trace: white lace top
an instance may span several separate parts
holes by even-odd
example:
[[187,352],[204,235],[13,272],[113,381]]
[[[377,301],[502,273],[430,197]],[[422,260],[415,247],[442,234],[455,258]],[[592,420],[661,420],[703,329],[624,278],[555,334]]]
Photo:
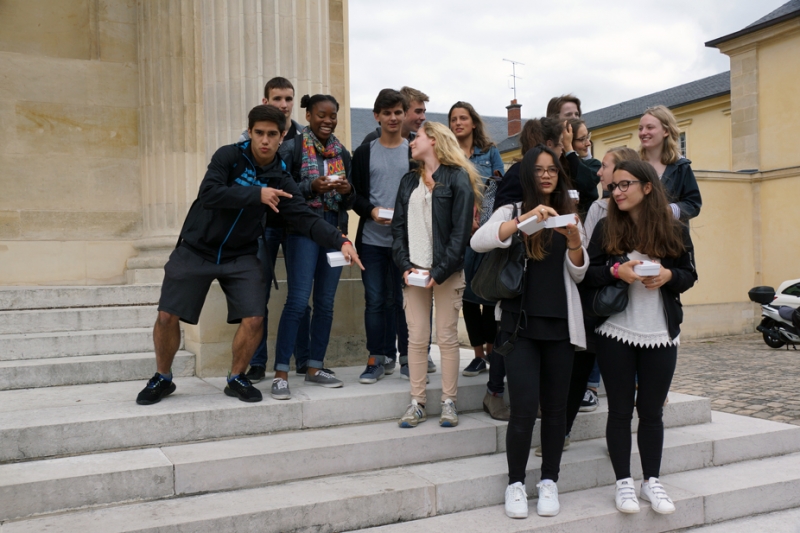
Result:
[[422,181],[410,196],[407,211],[407,216],[409,251],[409,258],[412,264],[425,269],[429,269],[433,266],[432,261],[433,250],[432,243],[433,238],[432,233],[432,193]]
[[[640,281],[636,281],[629,286],[629,303],[623,312],[611,316],[602,324],[595,329],[597,333],[637,347],[654,347],[674,345],[679,345],[679,336],[671,340],[669,336],[666,315],[660,290],[648,290]],[[646,255],[633,251],[627,255],[632,260],[661,262],[657,259],[653,259]]]

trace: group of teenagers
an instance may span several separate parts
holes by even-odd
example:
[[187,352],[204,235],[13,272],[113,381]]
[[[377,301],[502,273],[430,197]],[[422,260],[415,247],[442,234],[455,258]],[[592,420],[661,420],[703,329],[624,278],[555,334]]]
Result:
[[[434,320],[441,368],[440,426],[458,425],[457,389],[460,361],[458,322],[462,312],[475,357],[462,372],[469,376],[490,372],[483,409],[494,418],[509,421],[506,439],[509,480],[505,495],[505,513],[512,518],[528,517],[526,470],[537,413],[541,420],[541,479],[538,485],[537,514],[552,517],[560,511],[557,484],[562,452],[567,448],[573,420],[600,380],[591,376],[597,362],[609,401],[606,440],[616,479],[615,507],[623,513],[639,512],[639,502],[630,470],[632,413],[638,411],[638,446],[644,475],[638,496],[659,513],[672,513],[676,508],[658,479],[663,445],[662,413],[676,364],[682,317],[680,295],[697,281],[688,221],[699,213],[702,199],[688,159],[680,154],[676,119],[664,105],[646,109],[639,122],[640,149],[612,148],[599,162],[591,155],[591,137],[581,115],[580,100],[570,94],[551,99],[546,117],[526,121],[519,138],[522,156],[507,170],[478,113],[468,102],[455,102],[448,115],[449,125],[425,121],[426,94],[408,87],[381,90],[372,109],[379,125],[351,155],[335,135],[339,105],[331,95],[302,96],[308,127],[293,122],[294,87],[281,76],[266,83],[264,100],[248,114],[248,127],[237,143],[221,147],[214,155],[167,264],[154,332],[157,371],[137,397],[139,405],[153,405],[176,390],[170,367],[180,344],[180,321],[196,325],[210,284],[216,279],[227,298],[229,324],[240,324],[233,339],[233,360],[224,393],[250,403],[263,400],[256,384],[266,376],[267,308],[279,245],[284,251],[288,292],[278,328],[271,397],[290,399],[288,379],[291,355],[307,384],[336,388],[344,384],[323,364],[332,326],[335,294],[342,267],[329,264],[328,253],[340,251],[344,260],[361,268],[365,299],[365,326],[368,362],[358,381],[369,385],[396,371],[410,380],[411,400],[398,425],[410,429],[427,420],[427,373],[437,370],[429,355]],[[526,259],[522,295],[497,302],[482,300],[470,286],[486,253],[510,246],[515,238],[523,240]],[[591,298],[606,286],[627,286],[628,303],[623,310],[605,317],[592,312]],[[540,223],[559,215],[574,215],[574,223],[526,235],[517,228],[534,216]],[[640,277],[633,268],[645,260],[660,264],[658,274]],[[354,245],[349,238],[348,210],[359,215]],[[424,273],[430,277],[425,286],[409,283],[409,275]],[[503,398],[506,380],[509,388],[509,408]]]

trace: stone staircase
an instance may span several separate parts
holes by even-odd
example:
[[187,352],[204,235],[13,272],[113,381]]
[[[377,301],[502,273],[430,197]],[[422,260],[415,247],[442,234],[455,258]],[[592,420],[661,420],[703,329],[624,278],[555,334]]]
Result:
[[[161,285],[132,285],[100,287],[62,287],[0,288],[0,390],[112,382],[146,379],[154,373],[152,331]],[[173,372],[183,376],[194,375],[194,355],[181,350],[176,357]]]
[[[175,394],[154,406],[136,406],[134,398],[154,369],[152,350],[131,340],[153,320],[157,286],[84,289],[0,289],[0,374],[3,386],[0,392],[0,533],[37,532],[236,532],[349,531],[425,532],[622,531],[670,531],[698,527],[711,533],[719,522],[735,531],[793,531],[800,506],[800,427],[711,411],[708,399],[672,393],[665,409],[666,436],[661,478],[679,509],[674,515],[660,516],[645,508],[637,515],[621,515],[613,507],[613,474],[603,439],[607,414],[605,400],[595,412],[580,414],[572,431],[572,446],[564,453],[559,487],[562,510],[556,518],[536,517],[534,499],[527,521],[505,518],[502,503],[506,481],[505,424],[492,420],[480,410],[487,376],[459,379],[460,426],[447,430],[437,425],[441,386],[440,373],[430,374],[428,421],[413,429],[401,430],[395,423],[409,401],[408,382],[397,373],[371,386],[356,383],[361,367],[336,368],[346,387],[330,389],[303,385],[302,377],[291,375],[292,400],[279,402],[269,398],[269,379],[258,386],[267,394],[263,403],[247,404],[222,395],[225,379],[193,377],[193,356],[187,353]],[[528,488],[533,498],[541,460],[530,454]],[[642,475],[634,441],[633,470],[637,480]],[[471,360],[471,351],[463,350],[463,365]],[[35,350],[50,346],[46,358]]]

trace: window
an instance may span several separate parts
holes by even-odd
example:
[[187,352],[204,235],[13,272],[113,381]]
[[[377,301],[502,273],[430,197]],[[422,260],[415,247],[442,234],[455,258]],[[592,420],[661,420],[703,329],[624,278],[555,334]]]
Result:
[[800,297],[800,283],[789,286],[784,291],[783,289],[782,294],[790,296]]
[[684,132],[680,132],[679,137],[679,150],[682,156],[685,157],[687,152],[686,147],[686,133]]

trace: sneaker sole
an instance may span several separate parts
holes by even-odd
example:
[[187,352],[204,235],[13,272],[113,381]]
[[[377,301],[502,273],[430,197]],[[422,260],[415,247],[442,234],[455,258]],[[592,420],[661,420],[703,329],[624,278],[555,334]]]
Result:
[[594,406],[589,406],[583,407],[583,406],[579,408],[579,412],[591,412],[595,411],[598,407],[598,405],[592,405]]
[[624,514],[636,514],[640,512],[640,509],[631,510],[623,509],[618,506],[615,505],[616,509],[620,512]]
[[462,371],[462,375],[466,377],[472,377],[479,376],[480,374],[488,371],[488,369],[482,369],[484,370],[474,371]]
[[259,402],[263,400],[263,396],[260,398],[247,398],[243,397],[231,389],[231,388],[227,386],[224,390],[224,394],[230,397],[235,397],[244,402],[253,403]]
[[304,381],[305,384],[315,385],[327,388],[340,388],[343,386],[343,382],[335,383],[321,383],[310,381]]
[[545,517],[552,517],[557,516],[560,511],[560,508],[553,511],[539,511],[537,508],[537,512],[538,516]]
[[506,510],[505,513],[509,518],[518,519],[524,519],[528,517],[528,513],[527,511],[523,512],[514,512]]
[[384,374],[377,378],[359,378],[359,383],[366,384],[373,384],[375,383],[384,377],[385,377],[385,374]]
[[428,373],[435,373],[437,369],[437,367],[435,366],[429,366],[427,372]]
[[391,368],[384,366],[384,374],[387,375],[392,375],[396,370],[396,366]]
[[449,421],[440,421],[440,427],[445,427],[449,428],[456,427],[458,424],[458,422],[453,423]]
[[152,405],[160,402],[164,398],[170,395],[177,389],[173,382],[170,390],[163,394],[157,399],[152,401],[146,400],[141,400],[137,399],[136,402],[139,405]]
[[639,499],[648,503],[649,503],[653,511],[659,514],[667,515],[675,512],[675,509],[670,510],[666,511],[659,510],[654,506],[653,506],[652,502],[645,497],[641,496],[640,495]]
[[271,396],[273,399],[280,400],[287,400],[291,399],[291,395],[285,395],[287,396],[271,394]]

